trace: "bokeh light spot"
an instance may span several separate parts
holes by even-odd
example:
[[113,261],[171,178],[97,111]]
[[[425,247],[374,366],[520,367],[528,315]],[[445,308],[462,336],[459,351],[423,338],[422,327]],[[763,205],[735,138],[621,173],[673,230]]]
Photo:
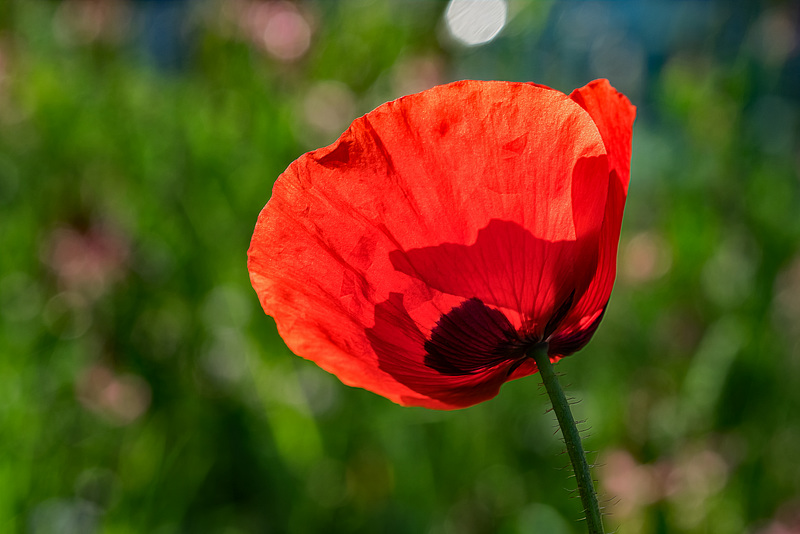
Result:
[[672,255],[668,243],[658,234],[648,231],[643,231],[632,237],[623,248],[621,270],[625,281],[631,284],[642,283],[654,280],[663,276],[669,271],[672,261]]
[[309,89],[302,103],[305,123],[319,133],[331,137],[331,141],[340,132],[356,117],[356,99],[351,89],[345,84],[335,81],[320,81]]
[[238,24],[244,34],[252,43],[261,48],[274,58],[280,61],[289,63],[297,60],[304,56],[311,46],[312,28],[306,17],[294,3],[279,1],[277,2],[251,2],[243,4],[238,13]]
[[309,48],[311,40],[311,29],[308,23],[292,4],[277,4],[275,11],[265,25],[262,37],[264,45],[268,52],[278,59],[284,61],[293,61],[303,56]]
[[96,365],[87,369],[83,374],[77,385],[76,395],[78,399],[85,408],[96,413],[113,425],[122,426],[132,423],[144,414],[150,406],[151,398],[151,389],[148,383],[138,375],[128,374],[119,375],[104,365]]
[[507,23],[507,2],[503,0],[451,0],[445,12],[445,20],[450,34],[458,41],[468,46],[474,46],[487,43],[495,38]]

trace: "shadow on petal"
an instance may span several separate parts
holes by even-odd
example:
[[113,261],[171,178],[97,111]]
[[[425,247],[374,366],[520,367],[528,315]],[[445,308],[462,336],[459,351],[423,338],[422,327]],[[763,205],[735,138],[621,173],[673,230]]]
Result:
[[397,250],[390,253],[390,261],[396,270],[418,279],[437,291],[469,299],[477,299],[486,304],[509,309],[517,312],[522,330],[541,336],[548,321],[560,305],[574,292],[576,301],[589,285],[596,266],[580,266],[581,259],[588,244],[581,241],[549,241],[534,237],[530,232],[515,222],[493,219],[477,235],[475,243],[470,245],[450,243],[404,251]]

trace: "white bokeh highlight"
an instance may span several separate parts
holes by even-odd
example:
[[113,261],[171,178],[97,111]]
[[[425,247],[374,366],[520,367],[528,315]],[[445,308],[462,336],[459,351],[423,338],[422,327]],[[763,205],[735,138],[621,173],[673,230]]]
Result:
[[454,39],[467,46],[475,46],[487,43],[494,39],[504,27],[507,21],[508,8],[506,0],[451,0],[445,11],[445,21],[449,32]]

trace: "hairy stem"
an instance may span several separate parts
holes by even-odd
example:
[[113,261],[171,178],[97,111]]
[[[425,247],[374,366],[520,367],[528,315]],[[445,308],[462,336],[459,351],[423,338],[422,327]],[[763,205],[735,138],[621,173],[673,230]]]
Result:
[[600,510],[590,471],[582,445],[578,430],[567,400],[549,359],[547,343],[539,343],[530,349],[528,356],[534,359],[555,412],[566,446],[568,454],[576,476],[580,497],[584,510],[588,530],[590,534],[604,534]]

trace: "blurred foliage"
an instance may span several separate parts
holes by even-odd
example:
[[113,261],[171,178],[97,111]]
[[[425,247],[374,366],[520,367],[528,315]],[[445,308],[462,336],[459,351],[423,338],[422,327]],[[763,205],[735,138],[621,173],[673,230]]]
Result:
[[375,395],[348,387],[286,349],[249,286],[244,258],[253,226],[277,175],[302,152],[333,141],[354,117],[389,99],[461,77],[531,80],[568,91],[596,77],[607,77],[639,106],[634,143],[633,175],[621,244],[618,283],[603,324],[589,347],[560,363],[579,419],[588,419],[587,448],[596,451],[601,495],[608,500],[606,525],[623,533],[800,533],[800,339],[800,107],[799,11],[793,3],[661,2],[566,3],[510,2],[509,24],[495,41],[472,49],[455,44],[442,21],[445,2],[365,1],[281,3],[244,0],[133,2],[119,0],[4,1],[0,8],[0,518],[2,532],[61,533],[208,532],[581,533],[579,502],[564,489],[574,487],[536,376],[506,385],[496,400],[451,413],[401,408]]

